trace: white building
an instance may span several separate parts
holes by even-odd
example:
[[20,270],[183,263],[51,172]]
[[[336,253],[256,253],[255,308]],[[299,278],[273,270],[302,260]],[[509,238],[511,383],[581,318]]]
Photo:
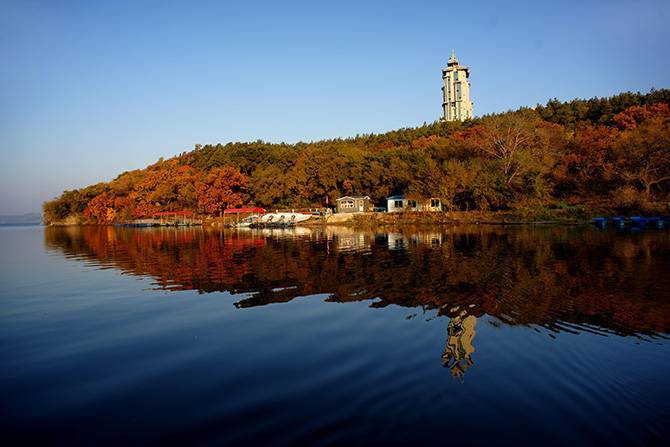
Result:
[[442,206],[440,198],[432,198],[421,201],[414,200],[405,198],[404,194],[403,195],[391,196],[387,197],[387,212],[418,211],[442,211]]
[[454,52],[452,54],[448,61],[448,67],[442,70],[442,75],[444,84],[442,88],[443,94],[443,119],[447,121],[462,121],[473,117],[473,105],[470,100],[469,89],[470,91],[469,74],[469,68],[466,66],[461,66],[458,61]]

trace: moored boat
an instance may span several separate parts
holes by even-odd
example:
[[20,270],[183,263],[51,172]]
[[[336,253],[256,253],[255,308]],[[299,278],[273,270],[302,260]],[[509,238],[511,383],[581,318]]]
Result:
[[292,226],[310,219],[313,215],[293,212],[277,212],[275,213],[270,213],[262,215],[256,222],[251,224],[252,227],[258,227],[262,228],[267,227],[285,227]]

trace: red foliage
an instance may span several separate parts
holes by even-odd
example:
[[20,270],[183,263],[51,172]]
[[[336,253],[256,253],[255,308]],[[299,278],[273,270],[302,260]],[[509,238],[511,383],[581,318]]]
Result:
[[588,123],[577,125],[574,137],[568,148],[559,161],[554,171],[554,178],[561,183],[569,185],[574,188],[590,190],[594,186],[604,186],[614,178],[616,172],[612,157],[613,146],[618,136],[618,130],[603,126],[598,126]]
[[613,117],[613,121],[617,127],[623,130],[629,130],[634,129],[642,123],[651,119],[656,118],[670,119],[670,106],[666,103],[656,103],[656,104],[637,106],[633,106],[618,114]]

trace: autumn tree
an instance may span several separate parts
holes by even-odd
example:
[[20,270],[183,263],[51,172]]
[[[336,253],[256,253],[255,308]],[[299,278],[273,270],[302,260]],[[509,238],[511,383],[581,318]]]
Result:
[[116,212],[114,208],[114,198],[110,196],[107,192],[103,192],[92,199],[88,204],[84,212],[84,216],[88,219],[94,218],[97,223],[107,224],[111,223],[114,219]]
[[197,182],[195,187],[198,205],[205,213],[217,213],[221,214],[225,208],[240,206],[248,200],[247,187],[248,189],[248,177],[233,167],[227,166],[212,169],[201,181]]
[[591,195],[601,193],[610,189],[617,178],[617,174],[613,152],[615,143],[619,135],[617,130],[606,126],[600,126],[585,122],[577,125],[574,136],[560,157],[552,174],[557,184],[558,190],[563,193],[578,193],[582,195]]
[[135,203],[131,211],[131,216],[134,218],[150,217],[156,213],[161,211],[161,206],[158,204],[149,203],[142,200]]
[[617,143],[617,150],[618,154],[617,167],[624,178],[634,184],[640,185],[644,189],[646,198],[650,200],[653,187],[657,187],[670,180],[670,107],[666,104],[656,104],[654,105],[632,107],[614,117],[614,121],[622,130],[621,137]]

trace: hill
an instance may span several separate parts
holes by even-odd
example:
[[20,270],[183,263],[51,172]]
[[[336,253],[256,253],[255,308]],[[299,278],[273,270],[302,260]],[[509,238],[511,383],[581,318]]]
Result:
[[321,207],[342,195],[364,194],[379,202],[388,195],[404,193],[410,197],[441,197],[445,208],[451,210],[511,210],[528,214],[549,209],[565,209],[584,214],[595,210],[620,213],[641,212],[668,212],[670,184],[670,89],[645,93],[624,93],[613,97],[563,102],[553,99],[546,104],[454,123],[440,122],[378,134],[361,135],[351,138],[292,144],[271,144],[263,141],[196,146],[194,150],[167,160],[162,159],[144,169],[125,172],[112,181],[65,192],[58,198],[44,203],[44,223],[67,221],[74,223],[108,223],[146,216],[158,211],[189,209],[204,214],[217,214],[227,207],[250,204],[272,208]]

